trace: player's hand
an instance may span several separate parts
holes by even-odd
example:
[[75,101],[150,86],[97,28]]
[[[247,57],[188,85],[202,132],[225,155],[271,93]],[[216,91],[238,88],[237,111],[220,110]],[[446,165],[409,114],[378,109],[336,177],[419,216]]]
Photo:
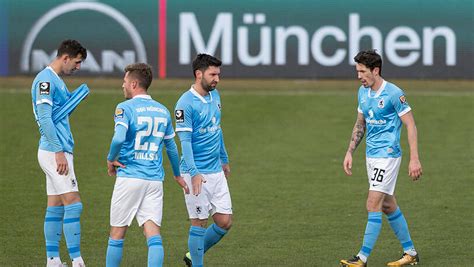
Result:
[[116,176],[116,168],[118,167],[125,168],[125,165],[117,161],[111,161],[107,160],[107,172],[109,176]]
[[62,152],[56,152],[55,154],[55,158],[57,166],[57,171],[59,175],[67,175],[69,171],[67,159],[66,158],[64,152],[60,151]]
[[351,176],[352,174],[352,154],[349,152],[347,152],[344,159],[343,166],[344,171],[346,174],[347,175]]
[[411,180],[416,181],[421,178],[422,174],[422,167],[420,162],[419,159],[410,159],[409,166],[408,175],[413,179]]
[[183,190],[185,194],[189,194],[190,192],[188,186],[185,181],[183,177],[181,176],[174,176],[175,181],[176,181]]
[[230,165],[228,164],[222,164],[222,168],[225,176],[227,179],[230,177]]
[[200,174],[198,174],[192,177],[192,190],[194,195],[197,196],[201,193],[202,185],[202,183],[206,183],[206,181],[202,175]]

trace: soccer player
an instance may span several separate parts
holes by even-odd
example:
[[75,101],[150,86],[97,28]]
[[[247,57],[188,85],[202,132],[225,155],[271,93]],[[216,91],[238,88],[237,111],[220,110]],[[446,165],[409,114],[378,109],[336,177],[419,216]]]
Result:
[[347,175],[352,175],[352,155],[367,131],[366,144],[366,164],[368,176],[369,190],[367,201],[368,220],[361,249],[357,255],[350,259],[341,261],[341,266],[366,266],[367,260],[374,246],[380,232],[382,224],[382,212],[386,215],[390,225],[400,242],[404,251],[403,256],[397,261],[389,262],[387,266],[394,266],[413,265],[419,263],[419,258],[411,239],[406,220],[396,201],[394,194],[396,182],[401,161],[400,130],[403,122],[407,129],[410,157],[408,172],[413,181],[417,181],[422,175],[422,167],[419,160],[417,142],[417,132],[413,115],[403,91],[395,85],[381,78],[382,60],[375,50],[360,51],[355,57],[356,67],[358,78],[362,84],[358,93],[358,113],[349,146],[344,159],[343,168]]
[[[191,88],[182,95],[178,101],[175,108],[176,129],[182,146],[181,170],[186,183],[191,190],[191,194],[185,194],[185,200],[191,224],[188,241],[189,252],[185,254],[184,261],[189,266],[203,266],[203,257],[205,252],[221,240],[231,227],[232,223],[232,210],[231,199],[227,183],[230,173],[229,159],[225,148],[221,124],[221,105],[220,96],[216,88],[220,78],[220,72],[221,60],[206,54],[198,54],[192,64],[195,81]],[[209,215],[213,218],[214,224],[206,228]]]
[[142,63],[127,65],[122,87],[124,95],[127,100],[117,105],[115,112],[115,130],[107,160],[107,167],[109,176],[117,176],[111,202],[110,217],[111,228],[106,257],[106,267],[113,267],[120,266],[122,255],[125,234],[135,216],[138,224],[143,230],[148,246],[148,266],[162,266],[164,254],[160,232],[163,202],[163,181],[165,176],[162,164],[162,150],[164,144],[171,164],[175,178],[182,187],[187,190],[183,179],[180,175],[178,150],[174,138],[174,132],[170,113],[166,107],[151,98],[147,91],[152,81],[152,71],[149,65]]
[[63,230],[73,267],[85,265],[81,256],[80,245],[81,234],[80,219],[83,208],[74,171],[73,158],[74,142],[69,123],[69,116],[65,116],[54,124],[53,119],[53,114],[67,104],[71,95],[61,76],[70,75],[80,69],[82,63],[87,57],[87,50],[77,40],[65,40],[59,46],[56,57],[45,69],[38,73],[33,82],[31,91],[34,115],[41,135],[39,143],[38,156],[38,162],[46,176],[47,206],[44,224],[44,232],[46,244],[47,266],[62,266],[59,251],[59,246]]

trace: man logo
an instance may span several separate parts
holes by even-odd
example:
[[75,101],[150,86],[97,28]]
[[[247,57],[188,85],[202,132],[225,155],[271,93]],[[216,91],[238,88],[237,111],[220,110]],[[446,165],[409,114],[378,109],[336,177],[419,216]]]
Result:
[[[103,61],[107,61],[106,64],[102,61],[102,68],[98,65],[90,51],[87,59],[83,65],[83,69],[87,69],[93,72],[112,72],[114,64],[124,65],[121,69],[130,63],[137,61],[146,63],[147,59],[145,47],[143,40],[135,27],[130,20],[117,10],[110,6],[99,2],[75,2],[75,1],[60,5],[50,10],[39,19],[30,30],[23,45],[20,62],[21,72],[40,71],[44,67],[45,61],[51,61],[50,56],[41,50],[37,50],[41,52],[41,56],[32,55],[32,46],[39,34],[47,24],[56,18],[64,14],[76,11],[86,10],[101,13],[111,18],[121,25],[130,38],[133,44],[135,51],[124,51],[124,59],[114,55],[114,51],[106,50],[102,51],[102,55]],[[51,56],[55,58],[55,51]],[[134,57],[136,52],[137,59]],[[29,61],[31,56],[32,62]],[[128,54],[133,53],[133,55]]]

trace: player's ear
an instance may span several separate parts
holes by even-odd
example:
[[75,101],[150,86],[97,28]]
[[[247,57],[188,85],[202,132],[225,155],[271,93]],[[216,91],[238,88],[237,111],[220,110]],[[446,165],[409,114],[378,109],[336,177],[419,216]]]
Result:
[[203,74],[204,73],[200,70],[197,70],[195,71],[196,79],[201,79]]
[[380,68],[379,67],[375,67],[373,71],[374,73],[374,75],[378,76],[380,73]]

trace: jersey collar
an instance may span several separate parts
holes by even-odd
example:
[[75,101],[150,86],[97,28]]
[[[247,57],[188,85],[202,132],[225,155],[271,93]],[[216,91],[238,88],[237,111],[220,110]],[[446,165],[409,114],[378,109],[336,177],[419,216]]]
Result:
[[132,99],[136,98],[151,99],[152,99],[150,95],[137,95],[132,98]]
[[385,88],[387,83],[384,79],[383,82],[380,88],[376,93],[375,96],[371,97],[371,90],[373,90],[369,88],[368,93],[368,97],[371,98],[375,98],[379,97],[382,92]]
[[58,79],[62,80],[59,76],[54,70],[51,66],[47,66],[46,69],[50,70],[51,72],[55,74],[55,75]]
[[[194,88],[194,86],[193,84],[189,90],[192,94],[199,98],[203,103],[208,103],[205,98],[198,93]],[[211,92],[209,92],[210,97],[210,101],[208,102],[212,102],[213,99],[212,96]]]

